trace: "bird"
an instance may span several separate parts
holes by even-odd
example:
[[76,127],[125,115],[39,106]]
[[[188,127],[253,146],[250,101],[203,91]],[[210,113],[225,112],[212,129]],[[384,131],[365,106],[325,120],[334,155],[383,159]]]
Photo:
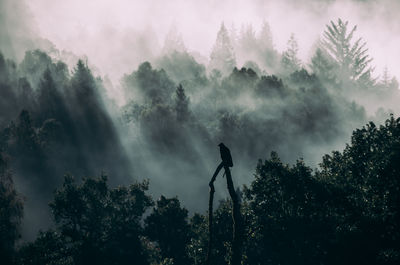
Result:
[[224,166],[231,167],[233,167],[233,164],[231,154],[229,149],[222,143],[221,142],[218,146],[220,147],[220,153],[222,161],[224,164]]

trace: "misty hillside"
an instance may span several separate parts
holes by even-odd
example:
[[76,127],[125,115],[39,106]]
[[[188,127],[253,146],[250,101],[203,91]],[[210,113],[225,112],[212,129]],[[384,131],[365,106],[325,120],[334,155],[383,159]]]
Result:
[[[400,257],[399,211],[400,97],[399,83],[388,66],[379,75],[367,41],[363,38],[361,26],[340,18],[327,19],[318,39],[308,40],[314,43],[306,60],[301,54],[300,34],[290,34],[284,49],[277,49],[273,27],[265,19],[257,29],[251,23],[243,24],[239,31],[225,22],[219,22],[218,30],[212,34],[213,43],[208,55],[188,47],[177,27],[170,28],[161,47],[155,45],[157,37],[150,29],[147,35],[133,30],[129,36],[110,30],[110,43],[100,42],[92,48],[101,51],[109,45],[109,52],[96,56],[90,51],[83,56],[66,49],[59,49],[52,41],[42,37],[26,2],[2,0],[0,6],[0,264],[144,264],[148,265],[223,264],[398,264]],[[209,182],[216,168],[224,171],[215,181],[215,203],[209,200]],[[220,142],[229,147],[234,166],[228,165]],[[11,10],[25,19],[19,20],[9,14]],[[125,55],[123,67],[116,63]],[[214,212],[206,211],[210,205],[215,207]]]

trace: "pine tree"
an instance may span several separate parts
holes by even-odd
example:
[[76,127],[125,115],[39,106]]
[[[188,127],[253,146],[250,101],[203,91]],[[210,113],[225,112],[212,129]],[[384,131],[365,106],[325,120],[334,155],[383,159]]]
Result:
[[390,89],[392,86],[392,82],[393,80],[390,75],[387,67],[385,67],[383,71],[383,73],[382,77],[380,81],[380,86],[384,89]]
[[265,49],[273,50],[273,41],[272,34],[270,26],[268,22],[264,21],[258,38],[259,45]]
[[185,208],[181,206],[180,202],[177,197],[169,198],[162,196],[157,201],[152,213],[144,220],[145,226],[145,233],[148,237],[150,239],[158,244],[160,248],[162,258],[173,259],[173,264],[180,265],[192,264],[189,259],[187,253],[187,246],[190,241],[189,232],[190,227],[188,223],[188,212]]
[[252,25],[250,24],[245,27],[242,27],[240,37],[240,44],[242,51],[242,52],[246,52],[248,53],[255,50],[257,46],[257,42],[255,32]]
[[335,73],[337,69],[337,64],[335,64],[331,57],[326,53],[326,51],[318,47],[315,53],[311,59],[311,62],[310,67],[314,73],[315,74],[320,78],[327,81],[334,82],[336,81]]
[[220,70],[223,75],[227,75],[232,71],[236,64],[236,60],[234,50],[230,40],[228,32],[223,23],[222,23],[219,31],[217,35],[217,38],[212,51],[210,58],[209,70],[211,71],[214,69]]
[[232,22],[232,24],[229,31],[229,36],[231,43],[231,44],[235,51],[237,49],[238,35],[237,30],[234,24]]
[[260,32],[257,39],[258,45],[258,50],[259,52],[258,57],[262,59],[261,60],[260,63],[264,65],[266,69],[271,71],[274,70],[279,63],[279,56],[278,52],[274,49],[273,38],[270,26],[268,22],[264,21]]
[[388,70],[387,65],[384,69],[382,78],[381,83],[385,88],[387,88],[390,82],[390,79]]
[[395,78],[397,77],[393,77],[390,82],[389,87],[389,88],[395,90],[396,92],[399,88],[399,83],[397,79]]
[[163,54],[167,54],[173,52],[186,52],[186,48],[181,35],[175,26],[172,26],[165,39],[164,46],[162,52]]
[[238,43],[236,51],[237,58],[238,60],[238,64],[242,65],[247,61],[258,61],[259,57],[260,57],[258,52],[259,50],[258,43],[255,32],[252,25],[248,24],[247,26],[242,25],[239,38],[238,39]]
[[12,261],[14,253],[14,248],[16,241],[20,236],[20,231],[19,231],[21,220],[23,216],[23,204],[22,199],[15,189],[13,182],[12,175],[5,157],[1,152],[0,154],[0,259],[3,264],[12,264]]
[[283,52],[281,62],[283,67],[287,70],[291,72],[295,71],[300,69],[301,65],[301,61],[298,58],[298,44],[296,39],[295,38],[294,34],[291,34],[290,38],[287,43],[287,50]]
[[186,96],[185,91],[181,84],[180,83],[176,90],[175,94],[175,108],[177,119],[178,121],[182,122],[187,120],[189,116],[189,98]]
[[330,25],[327,25],[323,35],[323,38],[321,48],[325,50],[339,66],[341,75],[352,80],[359,80],[365,82],[369,80],[373,81],[371,74],[373,70],[370,64],[372,60],[367,53],[366,43],[360,38],[353,42],[353,36],[358,26],[354,26],[348,33],[348,21],[344,22],[339,18],[337,23],[331,21]]
[[60,121],[65,120],[67,113],[65,105],[64,100],[62,96],[58,90],[57,85],[49,69],[46,69],[40,81],[38,92],[38,103],[41,107],[41,112],[36,115],[40,123],[47,119],[54,118],[60,120]]
[[387,67],[385,67],[383,73],[380,83],[380,85],[383,89],[390,90],[394,90],[398,89],[399,84],[398,83],[397,79],[393,76],[392,78],[390,75]]
[[20,150],[23,151],[32,152],[29,154],[33,154],[37,155],[35,153],[39,147],[39,145],[37,135],[35,129],[32,124],[32,120],[29,112],[25,110],[22,110],[18,118],[18,123],[17,125],[14,129],[14,134],[16,138],[16,142],[19,147],[23,149]]

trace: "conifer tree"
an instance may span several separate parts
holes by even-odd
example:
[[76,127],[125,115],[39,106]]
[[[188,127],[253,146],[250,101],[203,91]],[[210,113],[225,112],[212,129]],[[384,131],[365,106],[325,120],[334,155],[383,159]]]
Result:
[[186,52],[186,48],[181,35],[175,26],[172,26],[165,39],[164,46],[162,52],[163,54],[167,54],[173,52]]
[[270,26],[268,22],[264,21],[257,39],[259,52],[258,56],[262,59],[261,63],[268,69],[266,70],[272,70],[276,68],[276,67],[279,63],[279,56],[278,52],[274,49],[273,38]]
[[288,41],[287,45],[287,49],[282,55],[282,60],[281,62],[283,67],[287,70],[291,72],[298,70],[301,66],[301,62],[298,58],[298,44],[296,39],[295,38],[294,34],[291,34],[290,38]]
[[326,52],[326,51],[318,47],[315,53],[311,59],[311,62],[310,67],[315,74],[320,78],[327,81],[334,82],[336,78],[335,79],[335,74],[337,69],[337,65],[333,60]]
[[9,170],[7,162],[3,154],[0,152],[0,259],[3,264],[11,264],[13,258],[15,242],[20,237],[19,228],[23,213],[23,205],[21,197],[17,193],[14,187],[11,171]]
[[243,53],[249,53],[253,51],[257,48],[257,42],[255,32],[252,25],[250,24],[246,26],[241,28],[240,41],[240,45]]
[[349,32],[348,21],[343,22],[340,18],[336,23],[331,20],[330,25],[327,25],[323,35],[322,45],[321,46],[339,66],[341,77],[348,78],[351,80],[359,80],[364,82],[369,80],[374,81],[371,76],[373,69],[370,65],[372,58],[367,54],[368,50],[366,47],[366,43],[362,38],[358,38],[355,42],[353,39],[354,34],[358,26],[354,26]]
[[186,96],[185,91],[181,84],[180,83],[176,90],[175,95],[175,109],[177,117],[177,120],[181,122],[187,120],[189,115],[189,98]]
[[395,77],[391,77],[390,75],[387,67],[385,67],[383,73],[380,83],[380,85],[383,89],[390,90],[394,90],[398,88],[398,82],[396,78]]
[[227,30],[223,23],[222,23],[219,31],[217,35],[217,38],[210,56],[210,61],[209,68],[211,72],[214,69],[220,70],[222,74],[227,75],[232,71],[236,64],[236,60],[234,50]]
[[269,23],[268,23],[265,21],[264,21],[260,32],[259,35],[258,39],[260,46],[264,47],[271,50],[273,49],[273,41],[271,29]]

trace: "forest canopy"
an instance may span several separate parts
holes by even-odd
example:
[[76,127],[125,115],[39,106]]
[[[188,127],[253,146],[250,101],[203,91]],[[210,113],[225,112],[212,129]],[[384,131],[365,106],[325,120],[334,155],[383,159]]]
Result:
[[[275,50],[270,26],[266,21],[258,34],[250,25],[244,26],[238,35],[222,22],[209,57],[205,63],[198,54],[188,51],[179,35],[171,31],[160,54],[141,63],[122,76],[119,85],[97,75],[87,58],[75,60],[73,68],[46,49],[27,50],[21,61],[0,54],[0,258],[6,264],[137,264],[166,265],[205,264],[208,244],[207,193],[211,174],[220,161],[216,144],[224,141],[231,149],[235,166],[232,173],[241,204],[244,232],[242,264],[398,264],[400,258],[399,199],[400,120],[398,116],[400,95],[397,81],[386,69],[382,78],[376,75],[366,41],[357,36],[357,28],[341,18],[328,23],[308,62],[300,60],[297,37],[292,33],[283,52]],[[220,177],[216,182],[218,206],[214,214],[212,264],[228,264],[232,254],[232,208]],[[122,102],[116,102],[110,94],[114,84],[123,96]]]
[[[245,236],[243,256],[243,264],[352,264],[360,262],[364,264],[395,264],[399,262],[399,198],[400,120],[392,116],[382,125],[378,127],[372,122],[352,133],[351,143],[342,152],[336,151],[324,156],[319,169],[313,170],[300,159],[293,165],[283,164],[277,154],[272,152],[270,159],[258,162],[254,177],[250,185],[241,187],[242,213],[245,218]],[[85,178],[80,182],[68,174],[57,190],[50,206],[57,227],[39,233],[35,241],[23,244],[16,250],[10,245],[2,245],[2,260],[13,259],[16,264],[86,264],[94,262],[100,264],[204,264],[207,247],[207,219],[205,215],[197,213],[189,217],[188,210],[182,207],[177,197],[167,198],[162,196],[155,201],[148,193],[149,184],[146,180],[126,186],[110,187],[106,176]],[[4,168],[1,180],[1,209],[2,231],[9,231],[8,240],[2,237],[2,242],[14,242],[18,238],[17,227],[22,217],[21,213],[22,205]],[[229,200],[221,200],[215,214],[215,241],[213,250],[215,257],[210,264],[224,264],[229,258],[232,226],[231,211]],[[148,215],[143,214],[153,206]],[[8,167],[2,160],[2,168]]]

